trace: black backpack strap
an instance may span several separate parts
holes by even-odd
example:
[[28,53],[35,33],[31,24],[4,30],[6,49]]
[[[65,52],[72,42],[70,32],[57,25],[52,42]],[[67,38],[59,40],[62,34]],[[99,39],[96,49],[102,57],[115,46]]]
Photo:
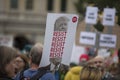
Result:
[[24,80],[24,71],[21,71],[20,74],[19,78],[20,80]]
[[32,78],[31,76],[30,80],[37,80],[43,76],[44,74],[48,72],[49,71],[44,68],[39,68],[38,70],[38,74],[37,72]]

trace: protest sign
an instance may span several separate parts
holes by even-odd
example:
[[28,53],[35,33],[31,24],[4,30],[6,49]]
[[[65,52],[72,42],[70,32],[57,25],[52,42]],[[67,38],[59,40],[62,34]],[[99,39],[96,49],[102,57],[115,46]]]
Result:
[[79,41],[81,44],[94,45],[95,45],[96,39],[96,34],[92,32],[82,32],[80,33],[80,37]]
[[0,35],[0,45],[2,45],[12,47],[13,45],[13,36],[9,35]]
[[[43,54],[42,59],[40,65],[41,66],[45,66],[51,63],[51,62],[55,63],[58,62],[64,64],[69,65],[69,64],[71,57],[72,49],[75,37],[75,35],[78,19],[78,15],[72,14],[62,14],[52,13],[48,13],[47,18],[46,26],[45,37],[44,43]],[[55,58],[58,60],[51,60]]]
[[81,54],[86,53],[85,47],[79,46],[78,46],[74,44],[73,47],[71,58],[71,61],[69,62],[75,62],[73,63],[79,64],[79,59],[81,55]]
[[104,9],[103,20],[103,25],[108,26],[114,26],[115,22],[115,14],[116,10],[113,8],[106,8]]
[[110,55],[111,53],[107,51],[109,50],[102,48],[98,50],[98,55],[104,57],[104,58],[109,57],[110,57]]
[[88,6],[86,11],[85,22],[88,24],[96,24],[97,22],[98,10],[98,8],[96,7],[92,7]]
[[116,39],[117,41],[116,37],[117,39],[116,35],[105,34],[101,34],[100,37],[100,41],[99,39],[100,43],[99,41],[99,46],[102,47],[115,48],[116,46]]

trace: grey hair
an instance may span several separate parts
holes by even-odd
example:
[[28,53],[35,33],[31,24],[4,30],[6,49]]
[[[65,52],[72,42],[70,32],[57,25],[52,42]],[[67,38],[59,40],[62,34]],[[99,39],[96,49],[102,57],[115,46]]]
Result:
[[31,62],[37,65],[39,65],[42,57],[43,47],[41,43],[36,43],[32,48],[30,52]]

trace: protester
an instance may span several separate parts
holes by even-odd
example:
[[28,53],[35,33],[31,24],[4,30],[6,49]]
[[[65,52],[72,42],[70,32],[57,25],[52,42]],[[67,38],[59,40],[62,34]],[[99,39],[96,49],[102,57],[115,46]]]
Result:
[[118,50],[118,63],[113,62],[115,63],[113,63],[108,67],[110,74],[107,72],[109,74],[105,74],[102,80],[120,80],[120,50]]
[[26,36],[22,34],[17,34],[19,35],[14,36],[13,41],[13,46],[20,51],[23,51],[26,45],[31,45],[32,44],[31,40],[26,37]]
[[94,67],[94,64],[93,59],[89,59],[91,60],[87,61],[87,65],[91,66],[89,67]]
[[79,65],[77,66],[75,66],[71,68],[70,69],[65,76],[65,80],[80,80],[79,74],[83,66],[87,65],[87,60],[88,62],[89,58],[88,54],[84,54],[86,53],[82,54],[81,54],[79,58]]
[[74,62],[71,62],[69,67],[71,68],[77,66],[78,64]]
[[[46,71],[44,75],[40,77],[38,75],[36,78],[36,75],[42,74],[44,72],[42,67],[42,70],[40,66],[39,66],[42,56],[43,47],[42,46],[40,43],[36,43],[38,44],[35,44],[32,48],[30,52],[30,68],[24,71],[23,76],[24,79],[28,79],[33,78],[35,80],[39,79],[42,80],[55,80],[55,78],[52,73]],[[18,76],[16,79],[16,80],[20,80]]]
[[120,48],[118,51],[118,71],[115,77],[119,80],[120,80]]
[[[59,79],[58,80],[64,80],[66,73],[68,72],[69,66],[62,64],[59,66],[59,69],[58,72],[59,72]],[[57,80],[57,79],[56,79]]]
[[115,76],[116,80],[120,80],[120,48],[118,51],[118,59],[117,70],[115,74],[114,73],[114,78]]
[[108,70],[111,74],[115,76],[118,71],[118,69],[117,65],[118,67],[117,63],[112,63],[108,68]]
[[33,45],[25,45],[22,51],[20,52],[23,54],[25,54],[29,59],[30,51]]
[[84,66],[81,71],[80,74],[80,80],[101,80],[102,78],[102,71],[99,69],[95,67],[85,66]]
[[81,54],[79,58],[79,65],[81,66],[85,66],[87,62],[89,59],[89,58],[88,54],[84,53],[85,54]]
[[100,69],[104,69],[105,67],[104,58],[103,57],[98,55],[98,57],[97,55],[94,59],[93,57],[93,61],[92,59],[94,67],[96,67]]
[[29,68],[29,61],[27,60],[29,60],[27,56],[24,54],[18,54],[18,57],[16,58],[17,70],[18,74],[17,72],[18,75],[16,75],[17,77],[20,73],[20,77],[19,75],[20,79],[21,79],[24,71]]
[[16,68],[17,68],[16,64],[16,60],[15,60],[17,56],[17,51],[15,49],[8,47],[4,46],[0,46],[0,80],[14,80],[12,79],[16,74]]
[[78,66],[74,67],[70,68],[70,69],[65,76],[65,79],[63,80],[80,80],[80,76],[79,78],[80,75],[79,75],[82,68],[81,66]]
[[92,65],[93,63],[93,67],[95,67],[101,70],[103,75],[102,80],[116,80],[112,74],[108,71],[107,70],[106,68],[105,70],[105,61],[103,57],[98,55],[98,57],[97,55],[94,59],[93,57],[92,63],[93,61]]
[[18,54],[18,57],[16,59],[16,63],[18,68],[18,72],[24,71],[25,70],[29,68],[29,61],[28,57],[24,54]]

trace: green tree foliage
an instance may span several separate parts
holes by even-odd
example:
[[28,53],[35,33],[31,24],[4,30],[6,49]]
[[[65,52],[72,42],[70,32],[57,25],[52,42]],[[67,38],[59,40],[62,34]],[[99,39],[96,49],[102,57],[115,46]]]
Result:
[[[116,15],[118,16],[118,20],[117,24],[119,24],[120,26],[120,0],[77,0],[79,1],[75,3],[76,11],[77,9],[78,13],[84,17],[85,15],[86,10],[86,6],[93,4],[91,5],[98,7],[99,11],[99,13],[102,13],[104,8],[108,7],[109,8],[115,8],[116,10]],[[103,30],[103,28],[100,28],[100,29],[96,27],[99,25],[101,25],[103,27],[103,25],[98,22],[99,23],[95,25],[95,28],[99,31]]]

